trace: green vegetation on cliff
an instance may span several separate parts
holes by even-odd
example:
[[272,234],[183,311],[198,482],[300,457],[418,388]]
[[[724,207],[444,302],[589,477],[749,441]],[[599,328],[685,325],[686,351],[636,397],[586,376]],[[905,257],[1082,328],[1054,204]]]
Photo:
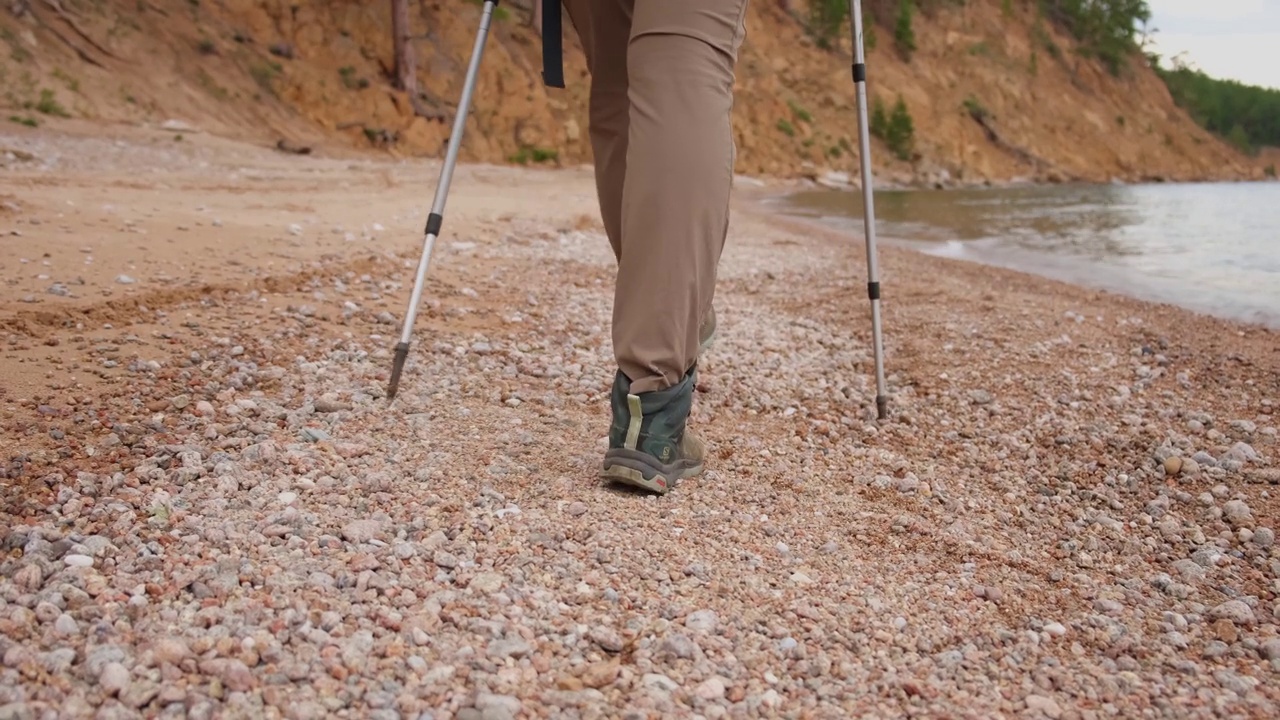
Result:
[[1176,104],[1185,109],[1200,125],[1230,142],[1245,152],[1252,152],[1260,146],[1280,146],[1280,90],[1243,84],[1237,81],[1217,79],[1185,66],[1177,65],[1172,71],[1155,67],[1170,91]]
[[[1150,8],[1145,0],[1020,0],[1025,5],[1035,4],[1036,12],[1071,34],[1078,42],[1078,52],[1085,57],[1096,57],[1114,74],[1118,74],[1126,61],[1135,56],[1139,48],[1137,36],[1139,27],[1150,21]],[[867,0],[863,3],[868,29],[878,23],[892,31],[896,46],[907,61],[917,47],[912,21],[916,11],[931,12],[947,5],[964,5],[966,0]],[[848,18],[849,0],[809,0],[809,30],[825,45],[839,32]],[[1015,0],[1002,0],[1002,13],[1008,18],[1014,11]]]
[[1145,25],[1151,18],[1150,9],[1145,0],[1038,0],[1040,11],[1051,20],[1068,31],[1079,43],[1078,52],[1087,57],[1096,57],[1114,74],[1118,74],[1126,61],[1138,51],[1137,34],[1139,25]]

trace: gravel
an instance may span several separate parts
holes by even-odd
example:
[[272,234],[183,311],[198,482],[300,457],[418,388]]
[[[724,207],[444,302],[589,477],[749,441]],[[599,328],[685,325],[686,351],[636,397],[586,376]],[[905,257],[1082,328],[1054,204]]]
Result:
[[[135,357],[85,343],[85,357],[120,359],[99,393],[59,388],[15,399],[10,429],[34,427],[45,445],[8,459],[0,586],[0,716],[214,717],[233,712],[268,718],[760,717],[1263,717],[1279,715],[1280,550],[1268,525],[1279,509],[1273,486],[1249,480],[1276,467],[1276,419],[1260,400],[1276,386],[1261,353],[1236,327],[984,269],[885,250],[885,282],[901,289],[885,310],[892,418],[875,421],[873,363],[848,240],[781,229],[744,213],[734,223],[717,297],[721,339],[703,363],[693,422],[710,444],[708,471],[661,498],[597,484],[594,474],[607,424],[612,257],[601,232],[535,218],[488,216],[471,211],[453,220],[396,403],[383,399],[394,339],[382,314],[408,296],[417,247],[406,238],[396,257],[322,267],[269,303],[197,300],[169,306],[160,330],[175,337]],[[589,174],[572,182],[590,200]]]

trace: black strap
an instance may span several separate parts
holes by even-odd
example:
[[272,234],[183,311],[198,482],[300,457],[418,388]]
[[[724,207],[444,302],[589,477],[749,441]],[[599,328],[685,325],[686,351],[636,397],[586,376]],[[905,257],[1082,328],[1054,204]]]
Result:
[[538,0],[542,3],[543,11],[542,20],[543,74],[544,84],[550,87],[565,88],[563,67],[561,19],[562,0]]

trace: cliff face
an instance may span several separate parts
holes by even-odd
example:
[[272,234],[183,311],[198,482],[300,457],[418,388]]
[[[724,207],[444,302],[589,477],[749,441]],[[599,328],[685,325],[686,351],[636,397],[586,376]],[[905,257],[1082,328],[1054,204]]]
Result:
[[[0,11],[0,102],[19,117],[42,118],[40,110],[105,121],[160,123],[174,118],[215,133],[273,143],[282,138],[326,152],[375,147],[406,155],[442,156],[480,18],[480,2],[411,2],[411,17],[425,117],[415,115],[409,98],[390,84],[393,67],[390,0],[212,0],[162,3],[157,0],[63,1],[60,6],[28,0]],[[900,95],[915,127],[913,145],[905,161],[876,139],[872,152],[879,177],[900,182],[999,182],[1022,178],[1040,180],[1230,179],[1262,176],[1263,167],[1198,127],[1174,104],[1159,78],[1135,60],[1117,79],[1096,62],[1077,57],[1068,36],[1036,22],[1032,9],[1020,6],[1007,16],[998,0],[974,0],[915,15],[916,50],[908,62],[894,49],[889,28],[877,27],[875,47],[868,51],[869,93],[889,111]],[[818,49],[799,20],[773,0],[755,0],[748,15],[748,36],[740,62],[735,117],[740,173],[790,176],[835,170],[857,176],[857,120],[847,24],[831,50]],[[566,26],[566,90],[544,88],[540,79],[540,44],[527,9],[517,1],[501,4],[491,31],[461,155],[467,161],[590,162],[586,112],[589,81],[573,31]]]

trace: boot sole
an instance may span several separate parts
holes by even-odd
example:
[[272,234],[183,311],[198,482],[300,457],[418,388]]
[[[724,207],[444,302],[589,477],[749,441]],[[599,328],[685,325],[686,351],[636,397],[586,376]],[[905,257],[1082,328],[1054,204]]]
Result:
[[624,449],[613,449],[606,452],[601,477],[605,479],[663,494],[667,493],[677,480],[699,475],[704,467],[702,462],[683,460],[667,465],[660,464],[649,455]]

